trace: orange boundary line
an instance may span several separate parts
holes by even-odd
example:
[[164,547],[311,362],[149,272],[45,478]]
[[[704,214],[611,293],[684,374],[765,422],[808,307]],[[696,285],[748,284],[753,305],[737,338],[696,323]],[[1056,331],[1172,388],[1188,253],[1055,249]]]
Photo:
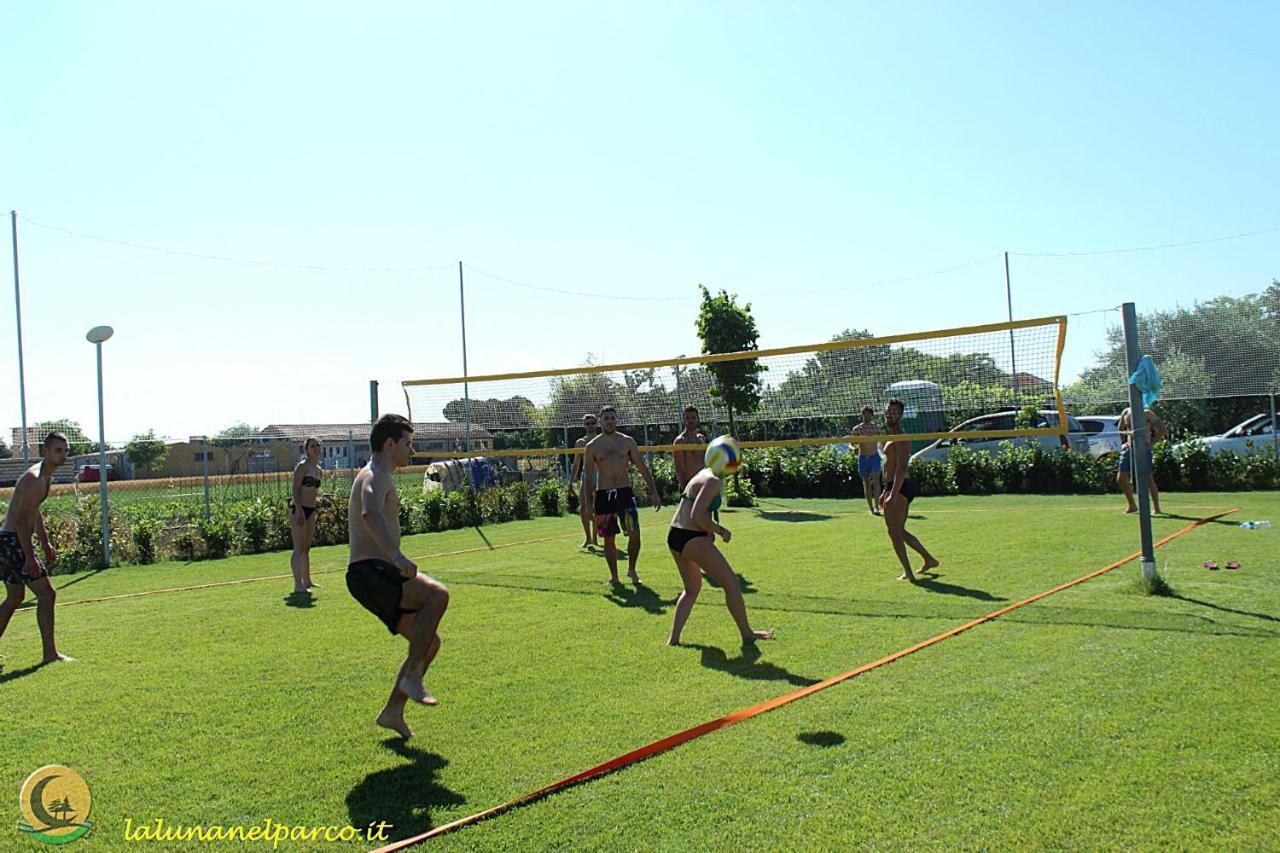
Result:
[[[707,734],[777,708],[885,665],[1061,591],[1085,582],[1141,557],[1139,552],[1064,584],[998,610],[853,670],[750,707],[736,711],[658,740],[505,803],[446,824],[421,834],[379,848],[372,853],[394,853],[433,838],[528,804],[557,792],[641,761]],[[1238,507],[1200,519],[1155,543],[1156,548],[1212,520],[1236,512]]]

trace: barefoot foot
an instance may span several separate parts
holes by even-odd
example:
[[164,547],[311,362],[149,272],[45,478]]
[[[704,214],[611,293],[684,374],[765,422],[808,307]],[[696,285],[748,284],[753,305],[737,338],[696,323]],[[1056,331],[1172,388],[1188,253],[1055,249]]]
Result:
[[402,708],[396,709],[384,708],[375,721],[377,725],[395,731],[406,739],[412,738],[413,733],[404,720]]
[[940,565],[940,562],[935,558],[930,557],[924,564],[921,570],[921,573],[929,573]]
[[438,701],[428,692],[421,678],[414,678],[408,675],[403,675],[397,684],[400,691],[412,701],[422,704],[432,706],[437,705]]
[[75,658],[56,652],[53,655],[44,657],[42,660],[42,664],[47,664],[59,662],[71,662],[75,660]]
[[769,630],[757,631],[753,631],[748,634],[742,636],[742,641],[745,643],[750,643],[756,640],[771,639],[774,637],[774,629],[767,629]]
[[914,582],[916,579],[915,575],[910,572],[904,572],[902,575],[898,576],[897,580],[904,581]]

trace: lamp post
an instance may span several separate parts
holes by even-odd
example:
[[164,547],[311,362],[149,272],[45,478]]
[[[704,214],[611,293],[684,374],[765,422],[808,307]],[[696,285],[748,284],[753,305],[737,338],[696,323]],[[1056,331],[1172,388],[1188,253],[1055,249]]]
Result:
[[107,467],[105,451],[105,440],[102,361],[102,343],[111,338],[114,330],[109,326],[98,326],[90,329],[85,338],[96,346],[99,420],[99,460],[100,501],[102,514],[103,568],[109,567],[110,562],[110,542],[107,473]]

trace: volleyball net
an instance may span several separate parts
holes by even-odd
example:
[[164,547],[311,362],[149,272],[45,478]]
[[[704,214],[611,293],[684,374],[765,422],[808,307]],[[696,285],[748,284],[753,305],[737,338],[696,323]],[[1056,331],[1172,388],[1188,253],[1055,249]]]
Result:
[[[611,405],[617,410],[619,429],[635,438],[645,452],[671,452],[686,407],[696,407],[706,435],[731,432],[746,447],[797,446],[892,440],[884,430],[883,411],[889,398],[904,402],[903,429],[914,440],[1064,435],[1068,425],[1058,382],[1067,326],[1066,316],[1050,317],[880,337],[841,336],[826,343],[628,363],[464,377],[412,379],[402,382],[411,421],[459,424],[471,446],[417,454],[437,458],[474,456],[550,456],[570,452],[582,433],[583,417]],[[874,433],[852,436],[864,406],[872,407]],[[957,431],[969,419],[992,414],[1005,414]]]

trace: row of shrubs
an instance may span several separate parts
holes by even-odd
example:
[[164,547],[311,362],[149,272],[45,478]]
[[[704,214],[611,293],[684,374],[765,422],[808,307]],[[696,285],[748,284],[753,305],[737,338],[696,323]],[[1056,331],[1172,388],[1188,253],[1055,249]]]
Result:
[[[908,471],[924,495],[1015,493],[1060,494],[1098,494],[1118,492],[1116,455],[1097,457],[1054,449],[1048,452],[1037,445],[1019,447],[1007,442],[999,455],[971,451],[962,447],[954,448],[947,461],[914,461]],[[854,497],[863,494],[855,454],[839,454],[829,447],[818,450],[768,448],[745,451],[740,475],[749,478],[756,494],[763,497]],[[1176,446],[1164,441],[1154,447],[1154,472],[1159,488],[1177,491],[1223,491],[1280,489],[1280,456],[1270,452],[1245,458],[1226,453],[1214,456],[1201,445]]]
[[[176,502],[151,505],[128,505],[109,511],[113,563],[149,563],[165,559],[189,561],[290,549],[292,545],[287,497],[259,497],[215,506],[207,520],[201,512],[193,517],[191,505]],[[566,504],[563,483],[547,479],[535,490],[522,483],[476,491],[400,493],[400,528],[407,535],[564,514]],[[95,496],[80,497],[73,513],[50,518],[46,524],[57,558],[54,571],[61,574],[102,567],[100,504]],[[346,500],[322,500],[317,506],[314,546],[346,543],[349,537]]]
[[[189,561],[292,548],[286,498],[259,497],[220,505],[207,520],[186,504],[127,505],[111,511],[113,562],[147,563],[170,558]],[[1115,456],[1096,457],[1008,445],[1003,454],[993,455],[956,448],[946,462],[913,462],[909,471],[924,495],[1015,493],[1097,494],[1117,491]],[[570,499],[562,481],[550,478],[534,489],[522,483],[476,491],[403,492],[400,496],[400,527],[404,536],[578,511],[577,493]],[[737,477],[727,479],[725,489],[728,506],[753,507],[758,497],[804,497],[851,498],[863,495],[856,455],[827,448],[747,449]],[[1212,456],[1201,446],[1174,447],[1164,442],[1155,447],[1154,472],[1161,489],[1187,491],[1207,490],[1280,489],[1280,457],[1272,453],[1243,458],[1228,454]],[[47,527],[58,556],[57,571],[70,572],[101,567],[100,512],[96,497],[84,496],[72,514],[50,518]],[[347,542],[347,501],[321,501],[316,520],[316,547]],[[679,494],[671,457],[655,457],[650,466],[664,504],[673,505]],[[643,505],[648,493],[641,476],[633,474],[633,489]]]

